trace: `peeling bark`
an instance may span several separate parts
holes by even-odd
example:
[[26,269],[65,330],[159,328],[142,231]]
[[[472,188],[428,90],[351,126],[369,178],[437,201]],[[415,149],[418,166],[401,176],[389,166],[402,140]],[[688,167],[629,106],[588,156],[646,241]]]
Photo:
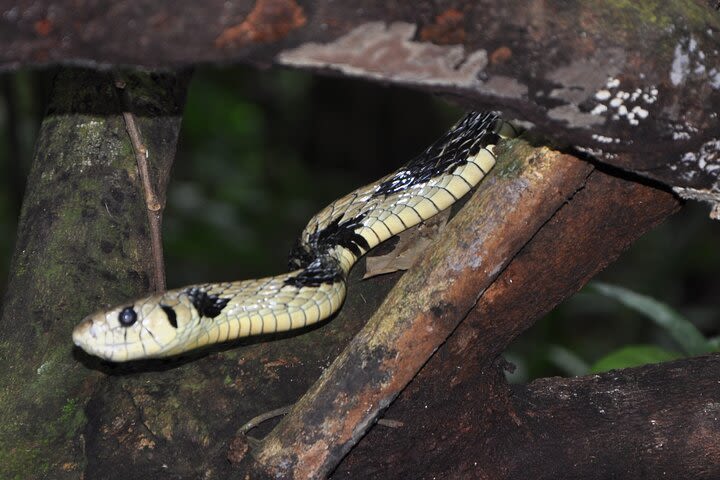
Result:
[[447,8],[431,2],[353,2],[270,0],[227,2],[153,1],[115,2],[111,9],[101,2],[24,1],[2,8],[0,68],[60,64],[82,64],[97,67],[124,65],[164,68],[205,63],[279,65],[413,87],[448,96],[470,108],[494,108],[537,129],[541,133],[600,160],[675,187],[685,197],[702,199],[716,205],[720,197],[720,120],[715,112],[720,111],[720,14],[707,1],[649,0],[637,2],[481,0],[455,2]]

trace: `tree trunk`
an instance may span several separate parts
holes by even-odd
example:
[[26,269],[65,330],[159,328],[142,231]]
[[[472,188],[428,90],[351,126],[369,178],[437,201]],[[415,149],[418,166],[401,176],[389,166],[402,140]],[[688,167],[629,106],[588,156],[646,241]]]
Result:
[[[22,209],[15,252],[0,322],[0,356],[6,366],[0,375],[0,478],[79,478],[86,466],[86,401],[100,375],[86,367],[98,364],[74,352],[70,335],[73,327],[82,317],[105,303],[119,302],[147,291],[150,261],[144,201],[140,190],[135,159],[121,114],[122,109],[111,74],[73,69],[61,71],[56,80],[49,109],[41,127]],[[133,74],[126,81],[133,99],[132,112],[137,115],[151,155],[154,177],[160,179],[157,186],[163,191],[175,150],[187,80],[184,76]]]

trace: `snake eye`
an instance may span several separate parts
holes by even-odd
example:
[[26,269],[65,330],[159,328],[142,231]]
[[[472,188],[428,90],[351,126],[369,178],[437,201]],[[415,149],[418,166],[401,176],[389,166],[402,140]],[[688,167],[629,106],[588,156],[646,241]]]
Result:
[[118,319],[119,323],[123,326],[128,327],[134,324],[137,320],[137,315],[132,307],[127,307],[119,312]]

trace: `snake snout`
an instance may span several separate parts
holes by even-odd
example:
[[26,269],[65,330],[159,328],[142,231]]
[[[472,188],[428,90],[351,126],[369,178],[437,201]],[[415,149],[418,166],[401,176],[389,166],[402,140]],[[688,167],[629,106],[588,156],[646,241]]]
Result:
[[74,344],[79,347],[82,347],[87,344],[88,337],[95,339],[97,338],[98,330],[92,318],[88,317],[74,328],[72,336]]

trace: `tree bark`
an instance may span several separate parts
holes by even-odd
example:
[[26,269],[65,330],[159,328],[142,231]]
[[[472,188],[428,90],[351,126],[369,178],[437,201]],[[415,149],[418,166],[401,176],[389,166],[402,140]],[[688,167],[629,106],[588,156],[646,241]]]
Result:
[[[55,82],[52,99],[40,131],[25,194],[9,282],[0,319],[0,356],[6,366],[0,376],[0,478],[80,478],[86,463],[83,431],[88,420],[84,409],[88,394],[99,377],[81,362],[94,363],[72,351],[71,330],[82,317],[107,302],[115,303],[147,291],[149,256],[145,241],[147,233],[144,203],[138,181],[135,160],[125,128],[113,78],[108,74],[71,69],[61,71]],[[158,188],[163,190],[174,155],[187,79],[183,76],[131,74],[127,81],[133,99],[132,106],[148,144]]]
[[[719,357],[647,367],[573,379],[552,378],[539,380],[527,386],[509,386],[498,372],[498,357],[515,338],[615,259],[631,243],[678,208],[677,200],[666,191],[617,177],[596,168],[569,202],[561,208],[519,253],[486,292],[471,313],[384,415],[405,425],[397,430],[375,426],[338,468],[335,478],[492,478],[511,479],[534,478],[610,478],[656,478],[661,475],[641,472],[661,472],[674,462],[673,472],[707,472],[697,478],[712,478],[718,463],[707,458],[699,443],[692,450],[679,440],[639,451],[632,446],[651,444],[648,428],[653,428],[654,438],[687,438],[688,428],[710,449],[718,439],[718,426],[702,412],[712,411],[717,391],[713,373]],[[669,479],[697,476],[667,473]],[[690,425],[685,418],[703,419]],[[698,365],[710,367],[706,373]]]
[[[720,474],[717,452],[720,436],[717,399],[720,394],[717,377],[720,372],[720,357],[715,355],[576,378],[549,378],[537,380],[527,385],[508,386],[502,372],[503,365],[488,365],[474,378],[461,371],[450,379],[432,386],[431,393],[451,384],[450,392],[456,395],[449,406],[442,403],[449,395],[432,398],[430,392],[414,397],[412,406],[401,400],[386,414],[404,425],[395,429],[376,426],[338,469],[332,479],[438,478],[459,479],[603,479],[669,478],[716,479]],[[414,387],[406,394],[417,393]]]
[[720,50],[719,45],[720,15],[707,0],[644,0],[640,2],[612,2],[573,0],[463,0],[446,7],[432,2],[352,2],[278,0],[236,1],[209,0],[201,4],[185,0],[115,2],[112,7],[93,1],[23,0],[6,9],[1,26],[0,68],[50,64],[123,65],[163,68],[206,63],[280,65],[411,87],[450,96],[466,107],[502,109],[507,118],[522,120],[545,135],[608,163],[678,188],[680,195],[719,204],[720,144],[718,140],[720,100]]

